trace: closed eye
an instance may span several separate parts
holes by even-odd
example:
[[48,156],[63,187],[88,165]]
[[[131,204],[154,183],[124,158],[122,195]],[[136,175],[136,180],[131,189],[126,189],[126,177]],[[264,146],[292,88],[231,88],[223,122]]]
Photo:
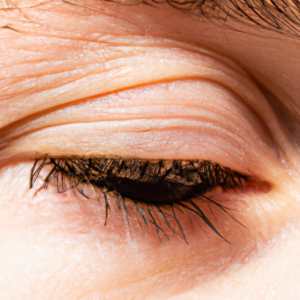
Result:
[[[156,229],[158,237],[162,242],[161,231],[169,241],[169,237],[163,228],[155,218],[159,217],[167,227],[187,241],[183,228],[175,213],[174,208],[182,212],[182,209],[187,209],[198,216],[219,236],[226,240],[204,213],[197,199],[213,204],[233,218],[228,212],[226,208],[205,195],[219,186],[223,191],[243,188],[243,182],[249,181],[249,177],[215,163],[205,160],[150,160],[98,157],[88,158],[84,157],[62,158],[52,158],[49,154],[36,160],[31,171],[30,180],[30,187],[32,188],[44,167],[50,166],[50,169],[44,180],[44,184],[39,189],[47,188],[51,181],[56,180],[57,192],[64,193],[70,189],[76,189],[85,198],[90,199],[86,191],[87,186],[93,191],[94,195],[100,203],[100,198],[96,191],[100,191],[104,198],[106,210],[105,225],[107,224],[108,213],[113,199],[119,209],[123,209],[128,220],[126,203],[134,203],[133,207],[141,216],[146,226],[152,223]],[[174,220],[177,226],[172,227],[170,217]]]

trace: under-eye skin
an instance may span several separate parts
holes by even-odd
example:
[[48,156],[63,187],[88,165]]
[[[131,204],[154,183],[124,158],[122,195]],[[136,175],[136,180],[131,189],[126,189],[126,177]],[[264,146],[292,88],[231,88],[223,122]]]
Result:
[[85,157],[55,158],[48,155],[36,160],[32,168],[30,176],[30,188],[33,187],[43,168],[50,165],[50,169],[44,180],[44,184],[37,190],[46,189],[51,181],[56,181],[57,193],[63,193],[70,189],[76,189],[84,198],[89,198],[86,190],[88,186],[100,203],[99,192],[104,196],[105,210],[105,226],[107,223],[112,199],[119,209],[123,212],[128,223],[128,203],[140,214],[145,226],[154,225],[158,237],[161,242],[165,239],[170,240],[162,225],[161,221],[175,234],[179,235],[187,242],[183,227],[176,214],[187,210],[197,215],[220,237],[227,241],[225,237],[220,233],[206,215],[199,202],[207,202],[217,207],[241,225],[244,226],[228,212],[226,207],[207,197],[206,193],[218,187],[224,191],[243,188],[243,183],[249,181],[249,177],[210,161],[206,160],[150,160],[118,158],[96,157],[89,158]]

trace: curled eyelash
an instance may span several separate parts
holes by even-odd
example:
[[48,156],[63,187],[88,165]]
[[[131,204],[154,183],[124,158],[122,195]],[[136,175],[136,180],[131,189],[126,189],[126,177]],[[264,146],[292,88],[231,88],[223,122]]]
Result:
[[82,157],[60,158],[52,158],[49,154],[35,160],[30,176],[30,189],[33,187],[41,172],[47,166],[51,166],[43,184],[37,191],[47,189],[52,180],[56,181],[56,188],[58,193],[63,193],[71,189],[76,189],[83,197],[90,199],[85,190],[88,185],[100,204],[100,199],[96,189],[100,190],[104,198],[105,212],[105,225],[107,224],[112,199],[122,211],[129,226],[128,209],[128,203],[139,215],[145,226],[149,227],[151,223],[155,228],[159,241],[170,240],[164,226],[174,234],[179,236],[187,242],[187,238],[177,214],[181,213],[190,212],[199,217],[206,223],[213,232],[229,243],[226,239],[217,229],[193,199],[194,197],[217,207],[241,225],[244,226],[229,213],[228,208],[216,202],[204,194],[220,186],[224,191],[243,187],[243,182],[248,181],[248,177],[218,164],[205,160],[151,160],[116,158],[95,157],[91,158]]

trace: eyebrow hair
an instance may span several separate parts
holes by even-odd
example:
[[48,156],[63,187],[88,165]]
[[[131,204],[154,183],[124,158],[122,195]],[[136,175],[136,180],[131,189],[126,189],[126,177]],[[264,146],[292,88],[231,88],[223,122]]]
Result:
[[[200,0],[201,3],[196,4],[194,11],[199,12],[205,17],[213,21],[221,21],[225,26],[228,19],[255,27],[266,29],[282,33],[289,33],[293,35],[299,36],[300,26],[300,4],[299,0],[221,0]],[[199,0],[190,0],[187,2],[199,2]],[[174,2],[174,0],[164,0],[166,1],[170,1]]]
[[[186,14],[200,17],[200,20],[206,20],[217,23],[235,30],[238,28],[227,24],[229,20],[247,25],[254,28],[259,28],[299,37],[300,35],[300,0],[99,0],[97,1],[113,2],[125,6],[144,4],[159,7],[159,4],[165,3],[178,10]],[[64,2],[75,5],[76,0],[63,0]]]

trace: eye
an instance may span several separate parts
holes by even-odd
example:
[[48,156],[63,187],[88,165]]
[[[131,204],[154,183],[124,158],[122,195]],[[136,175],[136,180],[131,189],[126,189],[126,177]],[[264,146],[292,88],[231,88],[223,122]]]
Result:
[[[144,242],[152,240],[151,236],[155,236],[159,241],[170,240],[173,235],[189,243],[195,240],[194,234],[200,235],[199,241],[212,234],[221,241],[233,242],[232,231],[248,228],[249,221],[245,221],[250,215],[237,213],[246,207],[245,203],[251,203],[251,193],[256,192],[261,196],[269,190],[270,174],[265,173],[274,157],[278,157],[278,149],[272,138],[271,133],[259,116],[262,112],[254,113],[256,108],[248,108],[257,91],[254,85],[250,90],[251,83],[232,71],[235,75],[231,79],[238,81],[232,85],[242,96],[247,95],[244,102],[236,93],[214,82],[197,79],[176,80],[164,83],[155,83],[60,106],[40,114],[35,114],[20,121],[17,132],[13,125],[6,129],[3,141],[6,146],[2,154],[8,158],[18,155],[23,155],[35,159],[46,153],[51,155],[36,161],[31,177],[31,186],[40,177],[45,179],[43,187],[56,186],[56,191],[66,196],[68,190],[77,190],[76,197],[67,196],[70,201],[83,200],[88,204],[87,199],[96,199],[101,203],[92,210],[93,222],[100,224],[106,224],[104,233],[102,229],[96,231],[105,234],[110,232],[105,239],[110,239],[117,234],[122,241],[128,232]],[[152,179],[161,181],[149,182],[141,180],[140,175],[154,172]],[[166,168],[172,171],[164,180],[159,173]],[[75,212],[76,218],[81,219],[86,215]],[[102,164],[109,168],[109,173],[103,169]],[[97,213],[98,207],[101,207],[101,213]],[[264,99],[258,94],[256,99]],[[130,175],[126,177],[126,168]],[[133,173],[131,165],[136,169]],[[118,168],[121,173],[116,175]],[[110,170],[110,163],[114,167]],[[61,199],[57,195],[52,197]],[[86,222],[91,223],[87,217]]]
[[[226,240],[205,214],[197,200],[201,199],[217,207],[233,218],[224,207],[205,195],[218,187],[224,192],[243,188],[243,182],[249,181],[249,177],[206,160],[192,160],[188,161],[180,160],[150,160],[115,158],[53,158],[49,155],[36,160],[32,168],[30,178],[30,188],[32,188],[44,167],[50,166],[50,169],[44,180],[44,184],[39,189],[47,188],[51,181],[56,180],[57,192],[63,193],[70,189],[76,189],[85,198],[90,199],[85,190],[88,186],[100,203],[100,198],[96,191],[100,191],[104,197],[105,213],[105,226],[107,223],[108,213],[113,199],[120,211],[122,208],[128,220],[126,204],[133,203],[133,207],[140,215],[148,228],[150,222],[155,226],[159,240],[162,242],[161,231],[168,241],[169,237],[156,218],[159,217],[172,232],[182,236],[187,243],[186,236],[180,221],[176,216],[174,209],[186,209],[202,219],[217,235]],[[170,217],[175,219],[179,230],[171,226]],[[153,210],[159,213],[155,219]]]

